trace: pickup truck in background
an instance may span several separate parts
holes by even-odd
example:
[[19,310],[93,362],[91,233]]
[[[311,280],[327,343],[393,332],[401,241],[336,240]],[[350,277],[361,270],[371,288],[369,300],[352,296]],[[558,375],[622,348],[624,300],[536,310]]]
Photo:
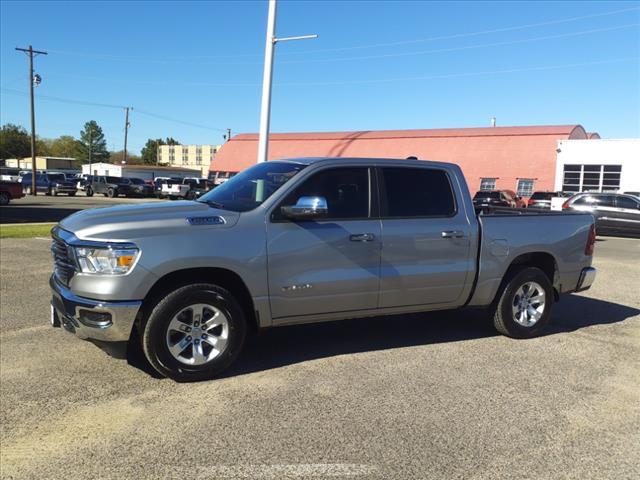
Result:
[[211,188],[211,184],[208,180],[190,177],[186,177],[177,181],[170,179],[163,183],[162,182],[160,198],[168,198],[172,200],[183,199],[189,199],[189,200],[198,198],[205,193]]
[[477,215],[461,169],[454,164],[412,160],[321,158],[268,161],[247,169],[195,201],[169,202],[85,210],[65,218],[53,229],[52,322],[81,337],[105,342],[138,339],[146,357],[159,373],[180,381],[214,378],[238,358],[249,332],[275,326],[350,318],[474,307],[487,309],[498,332],[514,338],[530,338],[541,334],[549,324],[552,305],[562,294],[589,289],[597,273],[591,265],[595,240],[594,216],[587,213],[540,213],[517,208]]
[[24,197],[24,193],[23,191],[22,184],[18,182],[0,181],[0,206],[8,205],[10,202],[10,200],[17,199]]
[[[43,192],[47,195],[51,195],[55,196],[59,194],[66,194],[69,196],[75,196],[77,192],[76,181],[67,180],[65,175],[62,173],[36,173],[36,192]],[[22,178],[21,183],[26,194],[31,194],[32,186],[32,173],[28,172]]]
[[92,176],[88,181],[85,187],[86,196],[91,197],[96,193],[101,194],[110,198],[118,197],[120,195],[128,196],[135,195],[135,192],[131,183],[122,177],[104,176]]

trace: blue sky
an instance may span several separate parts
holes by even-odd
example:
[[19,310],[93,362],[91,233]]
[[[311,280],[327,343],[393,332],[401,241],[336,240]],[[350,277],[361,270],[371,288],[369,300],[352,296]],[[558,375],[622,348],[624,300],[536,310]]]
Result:
[[[277,34],[283,36],[317,33],[318,39],[278,44],[276,50],[271,131],[319,131],[487,126],[494,115],[499,125],[554,124],[580,123],[608,138],[640,137],[640,2],[327,2],[279,1]],[[1,2],[0,83],[2,87],[0,121],[28,126],[27,57],[13,48],[30,44],[50,54],[35,58],[36,70],[43,80],[37,91],[37,129],[40,136],[78,135],[85,121],[96,120],[104,129],[110,149],[122,149],[124,113],[120,108],[56,101],[60,99],[117,106],[131,105],[130,149],[137,152],[148,138],[173,136],[183,143],[221,143],[223,130],[230,127],[234,134],[258,130],[267,2]]]

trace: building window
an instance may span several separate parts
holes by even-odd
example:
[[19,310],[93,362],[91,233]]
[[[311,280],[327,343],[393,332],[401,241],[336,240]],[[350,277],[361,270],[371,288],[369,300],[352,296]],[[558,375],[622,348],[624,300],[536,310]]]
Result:
[[482,191],[486,191],[495,190],[496,186],[496,178],[481,178],[480,186],[480,190]]
[[529,197],[533,194],[534,179],[518,179],[517,186],[517,195],[521,197]]
[[620,190],[621,165],[592,165],[566,164],[563,168],[563,179],[562,190],[568,192],[596,191],[594,192],[615,191]]

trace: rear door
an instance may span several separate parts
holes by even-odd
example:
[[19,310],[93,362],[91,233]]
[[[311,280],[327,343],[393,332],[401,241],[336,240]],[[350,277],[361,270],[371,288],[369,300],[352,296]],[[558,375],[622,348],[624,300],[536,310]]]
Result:
[[452,180],[446,170],[433,167],[415,167],[400,166],[379,168],[379,177],[383,238],[381,264],[380,308],[416,305],[439,304],[454,304],[459,302],[475,268],[471,242],[472,230],[462,205],[458,205],[452,185]]
[[[290,317],[339,312],[353,312],[376,309],[378,301],[381,237],[381,226],[379,218],[373,213],[372,180],[372,169],[368,167],[330,167],[313,174],[306,179],[275,208],[267,222],[268,280],[272,315],[274,319]],[[294,205],[302,196],[317,196],[326,198],[329,213],[326,218],[303,221],[293,221],[282,218],[280,207]]]
[[617,216],[616,223],[619,230],[626,233],[633,234],[640,234],[640,201],[637,200],[628,196],[617,195],[616,198],[616,204]]

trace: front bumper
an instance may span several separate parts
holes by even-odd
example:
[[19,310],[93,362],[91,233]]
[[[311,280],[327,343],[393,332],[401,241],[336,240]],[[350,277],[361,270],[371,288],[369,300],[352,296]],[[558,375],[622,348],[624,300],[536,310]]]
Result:
[[578,292],[583,291],[589,289],[595,280],[597,270],[593,267],[587,267],[582,270],[579,278],[576,290],[574,291]]
[[81,338],[115,342],[128,340],[130,335],[137,315],[142,305],[142,301],[103,302],[76,296],[68,289],[57,282],[53,276],[49,279],[52,292],[52,316],[51,320],[54,327],[62,327]]

